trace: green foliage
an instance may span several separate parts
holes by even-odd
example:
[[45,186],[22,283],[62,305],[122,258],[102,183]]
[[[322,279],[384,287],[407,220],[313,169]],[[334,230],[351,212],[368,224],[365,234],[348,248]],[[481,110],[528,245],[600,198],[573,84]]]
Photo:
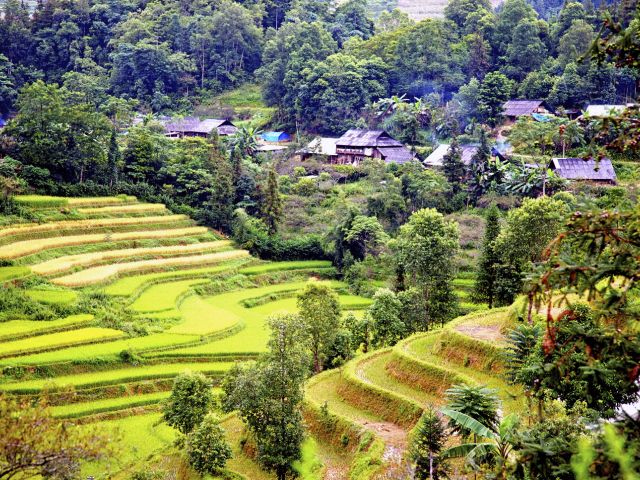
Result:
[[195,429],[188,434],[186,442],[186,451],[189,462],[193,469],[202,475],[208,474],[214,475],[220,471],[225,465],[227,460],[232,457],[232,452],[225,438],[224,430],[220,427],[218,419],[214,413],[210,413],[205,416],[200,424],[195,427]]
[[[203,374],[186,371],[175,378],[171,394],[164,408],[164,420],[171,426],[175,428],[183,434],[188,434],[194,430],[203,420],[213,405],[214,400],[210,382]],[[211,433],[205,428],[198,437],[200,437],[198,442]],[[203,461],[201,458],[198,462]]]
[[277,231],[277,225],[282,215],[282,200],[279,191],[277,175],[274,169],[270,169],[268,175],[268,180],[265,194],[265,198],[262,210],[263,215],[268,228],[268,233],[273,236]]
[[[459,384],[453,386],[446,391],[447,403],[448,409],[468,416],[485,426],[489,430],[493,431],[497,428],[499,423],[498,416],[499,400],[496,395],[496,391],[483,386]],[[464,437],[468,437],[472,434],[479,434],[470,427],[463,424],[452,426],[453,431],[459,433]]]
[[313,358],[313,364],[316,374],[322,370],[323,359],[321,358],[322,352],[332,344],[340,324],[340,306],[337,295],[330,287],[318,282],[310,282],[298,296],[297,304],[300,317],[304,326]]
[[478,301],[487,301],[489,308],[493,307],[496,288],[497,267],[500,261],[500,254],[496,249],[495,242],[500,233],[500,217],[498,209],[494,203],[487,211],[485,231],[483,239],[481,256],[478,265],[478,270],[476,280],[474,287],[474,299]]
[[414,431],[410,449],[412,461],[415,463],[416,477],[420,480],[432,479],[437,480],[447,477],[448,467],[446,460],[440,458],[440,455],[448,439],[447,432],[445,426],[435,410],[430,406],[422,415]]
[[256,365],[236,367],[229,372],[223,384],[223,407],[227,410],[237,409],[255,438],[259,462],[267,468],[275,472],[279,480],[284,480],[288,472],[292,471],[292,463],[300,458],[300,450],[303,438],[303,428],[300,408],[303,397],[303,383],[307,374],[308,357],[305,345],[307,336],[302,323],[297,315],[284,314],[270,318],[271,337],[268,344],[268,352],[260,359]]
[[367,313],[371,322],[372,337],[371,341],[374,347],[381,347],[393,345],[409,333],[406,328],[406,326],[401,319],[401,310],[402,304],[391,290],[384,288],[379,290],[375,293],[373,303]]
[[425,309],[424,315],[426,326],[438,321],[443,322],[451,317],[456,307],[456,301],[452,291],[451,284],[454,274],[454,266],[453,259],[459,248],[458,229],[455,223],[445,220],[442,215],[433,209],[424,209],[416,212],[411,216],[407,224],[402,226],[396,243],[394,247],[398,261],[403,267],[409,281],[421,290],[424,299]]

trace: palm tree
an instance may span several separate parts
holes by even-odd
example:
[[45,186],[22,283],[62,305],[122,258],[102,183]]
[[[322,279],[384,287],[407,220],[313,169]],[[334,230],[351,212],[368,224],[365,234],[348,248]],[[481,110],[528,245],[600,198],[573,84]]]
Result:
[[387,98],[383,98],[374,103],[373,107],[377,110],[378,117],[383,118],[392,112],[398,110],[405,108],[406,102],[406,94],[399,96],[395,95]]
[[253,157],[257,151],[258,147],[257,139],[260,133],[256,128],[244,126],[240,126],[237,130],[228,140],[231,149],[235,149],[243,154],[244,156]]
[[473,433],[474,441],[449,448],[440,454],[442,458],[464,458],[475,469],[488,458],[495,461],[500,473],[500,478],[506,480],[510,457],[513,450],[513,441],[516,427],[518,423],[518,417],[512,414],[504,418],[497,427],[488,427],[470,416],[455,410],[444,408],[441,412],[447,416],[462,429]]
[[[496,394],[496,390],[479,385],[456,384],[449,389],[444,393],[448,400],[447,409],[463,413],[492,428],[498,427],[498,411],[500,402]],[[456,433],[460,433],[464,438],[474,433],[459,425],[454,425],[452,429]]]

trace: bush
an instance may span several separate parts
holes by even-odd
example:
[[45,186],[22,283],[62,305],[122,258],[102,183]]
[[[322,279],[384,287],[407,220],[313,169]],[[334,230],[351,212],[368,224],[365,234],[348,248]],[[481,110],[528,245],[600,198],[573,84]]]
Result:
[[197,427],[188,435],[186,443],[186,450],[190,465],[199,473],[203,475],[207,474],[214,475],[225,466],[226,462],[232,455],[232,451],[225,439],[224,430],[220,427],[218,418],[210,412]]

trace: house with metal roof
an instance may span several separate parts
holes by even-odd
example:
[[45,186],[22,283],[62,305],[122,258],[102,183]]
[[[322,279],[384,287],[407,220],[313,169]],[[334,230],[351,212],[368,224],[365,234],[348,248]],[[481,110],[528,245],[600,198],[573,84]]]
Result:
[[523,116],[531,116],[534,114],[547,114],[551,113],[543,100],[509,100],[503,104],[503,116],[510,121],[514,121]]
[[335,162],[342,164],[352,164],[357,165],[361,162],[367,159],[379,159],[389,163],[403,164],[411,161],[415,159],[415,155],[399,141],[393,138],[383,130],[374,130],[350,129],[335,141],[336,149],[336,153]]
[[[449,149],[449,144],[440,144],[423,162],[424,166],[435,168],[442,167],[444,157],[447,153]],[[461,145],[461,160],[466,166],[470,165],[473,155],[477,152],[478,148],[476,145]]]
[[591,158],[587,159],[579,158],[552,158],[549,168],[562,178],[573,181],[587,181],[601,183],[615,184],[617,179],[615,171],[611,161],[608,157],[598,160]]
[[337,138],[327,137],[317,137],[312,140],[303,148],[297,151],[296,152],[297,160],[302,161],[313,156],[320,157],[326,160],[332,160],[336,155],[336,144]]
[[584,113],[585,116],[597,118],[607,118],[612,116],[619,115],[625,112],[629,105],[619,105],[607,104],[597,105],[588,105]]
[[179,118],[169,119],[163,122],[165,130],[165,136],[173,138],[196,137],[200,137],[207,138],[212,132],[216,131],[218,135],[223,136],[232,135],[237,131],[237,127],[228,119],[215,119],[209,118],[201,120],[196,117]]

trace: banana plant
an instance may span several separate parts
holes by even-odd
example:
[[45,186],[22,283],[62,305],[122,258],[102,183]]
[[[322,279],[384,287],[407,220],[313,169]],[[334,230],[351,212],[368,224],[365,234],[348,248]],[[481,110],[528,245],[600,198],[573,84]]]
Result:
[[474,441],[449,448],[440,454],[442,458],[465,458],[466,462],[474,469],[485,459],[489,457],[495,460],[501,479],[506,480],[509,463],[512,454],[515,429],[518,423],[518,417],[512,414],[504,418],[495,429],[489,428],[473,418],[463,413],[447,408],[442,408],[442,413],[447,416],[455,423],[467,430],[472,432]]

